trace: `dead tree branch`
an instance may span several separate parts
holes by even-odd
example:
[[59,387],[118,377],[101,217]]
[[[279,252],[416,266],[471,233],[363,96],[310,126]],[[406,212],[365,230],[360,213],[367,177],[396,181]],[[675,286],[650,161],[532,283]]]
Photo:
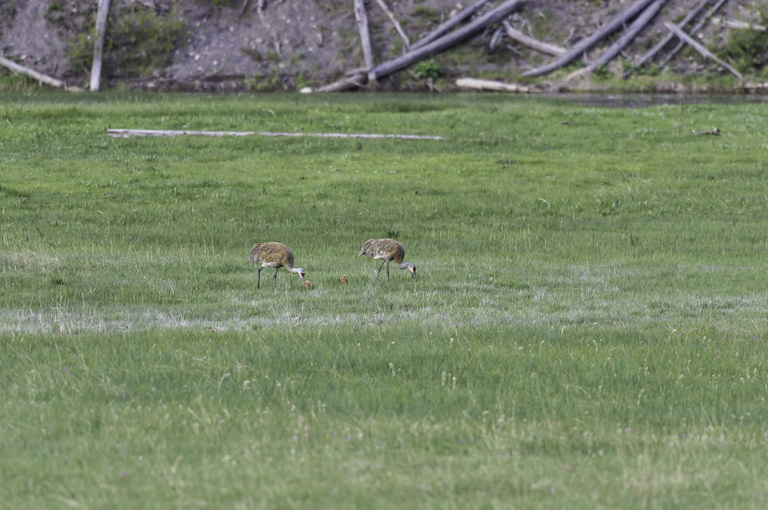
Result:
[[499,91],[517,93],[528,93],[530,89],[528,87],[496,81],[468,78],[461,78],[456,80],[456,84],[458,87],[479,90]]
[[[690,33],[695,35],[717,11],[727,0],[719,0],[695,26],[691,29]],[[664,58],[659,61],[659,68],[663,68],[686,44],[681,40]]]
[[368,74],[368,80],[372,81],[376,80],[376,74],[374,70],[374,62],[368,23],[368,19],[364,4],[364,0],[354,0],[354,13],[360,35],[365,64]]
[[667,0],[655,0],[652,4],[645,9],[635,20],[617,42],[615,43],[598,58],[594,61],[586,66],[591,73],[617,56],[656,15]]
[[155,130],[133,129],[108,129],[107,132],[110,136],[120,138],[129,138],[147,136],[164,136],[169,137],[188,136],[221,137],[229,136],[238,137],[256,136],[275,137],[310,137],[333,138],[376,139],[425,140],[446,140],[443,136],[389,134],[356,134],[336,133],[272,132],[234,131],[204,131],[182,130]]
[[526,35],[521,32],[516,30],[510,25],[508,21],[504,20],[502,23],[505,29],[507,36],[512,39],[525,46],[540,52],[554,56],[559,56],[565,53],[565,49],[533,38]]
[[533,77],[547,74],[559,69],[575,60],[597,43],[620,27],[624,25],[626,21],[634,17],[641,11],[647,7],[653,0],[637,0],[634,4],[610,21],[601,29],[589,37],[583,40],[577,44],[570,50],[551,63],[528,71],[523,75]]
[[74,86],[68,86],[65,82],[23,66],[20,65],[6,58],[0,57],[0,65],[9,69],[14,72],[26,75],[42,83],[74,92],[82,92],[84,89]]
[[258,0],[257,7],[257,14],[262,25],[270,32],[277,55],[282,59],[281,49],[278,35],[266,19],[263,12],[266,4],[266,0]]
[[[675,37],[673,33],[669,33],[647,53],[642,57],[628,70],[624,73],[623,78],[626,79],[637,69],[641,67],[647,63]],[[689,23],[708,5],[711,0],[704,0],[688,13],[684,19],[680,22],[679,26],[683,28]]]
[[[499,6],[464,26],[428,44],[417,49],[413,49],[409,52],[399,57],[376,66],[373,70],[378,78],[400,71],[430,56],[441,52],[469,38],[489,25],[501,21],[528,0],[508,0]],[[355,75],[347,76],[342,80],[319,88],[317,92],[334,92],[348,90],[355,88],[364,81],[365,76],[362,72]]]
[[691,37],[683,32],[680,28],[673,24],[665,21],[664,25],[667,29],[673,32],[680,39],[692,47],[703,56],[714,61],[740,79],[743,80],[743,75],[729,64],[723,61],[709,51]]
[[388,7],[384,0],[375,0],[376,2],[388,18],[400,36],[404,43],[404,48],[406,52],[410,49],[410,41],[407,35],[402,28],[400,24],[392,11]]
[[471,16],[481,9],[490,0],[479,0],[474,4],[460,11],[453,17],[446,22],[437,27],[435,30],[412,45],[411,50],[415,50],[428,44],[436,40],[455,26]]
[[96,39],[94,43],[94,53],[91,73],[90,90],[94,92],[99,91],[102,66],[103,49],[106,32],[106,28],[110,5],[110,0],[99,0],[98,5],[96,24]]

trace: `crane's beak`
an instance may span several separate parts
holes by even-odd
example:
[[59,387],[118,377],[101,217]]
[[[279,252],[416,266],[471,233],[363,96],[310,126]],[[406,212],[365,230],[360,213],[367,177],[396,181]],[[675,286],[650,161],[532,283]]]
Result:
[[418,276],[417,276],[415,268],[413,270],[412,268],[412,273],[413,277],[417,282],[418,280]]

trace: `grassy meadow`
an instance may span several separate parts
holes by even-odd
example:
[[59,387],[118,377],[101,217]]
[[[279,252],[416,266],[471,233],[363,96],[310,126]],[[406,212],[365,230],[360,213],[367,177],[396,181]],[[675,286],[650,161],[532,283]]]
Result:
[[[0,94],[0,506],[11,508],[619,508],[764,508],[768,501],[768,342],[768,105],[680,105],[608,110],[534,98],[493,95],[298,95],[234,96],[115,94],[81,95],[30,92]],[[108,128],[367,133],[442,135],[443,141],[244,137],[111,138]],[[290,245],[313,288],[281,268],[274,291],[270,268],[263,271],[259,290],[249,248],[267,240]],[[394,266],[374,282],[378,261],[356,256],[364,240],[392,236],[406,246],[406,260],[417,264],[418,282]],[[723,136],[691,134],[718,127]]]

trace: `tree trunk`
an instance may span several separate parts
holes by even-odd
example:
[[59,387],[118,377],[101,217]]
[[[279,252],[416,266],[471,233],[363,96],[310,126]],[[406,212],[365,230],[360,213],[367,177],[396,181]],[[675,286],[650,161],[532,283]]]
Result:
[[664,25],[667,29],[671,31],[683,41],[691,46],[703,56],[714,61],[729,71],[741,80],[743,80],[743,75],[730,65],[720,59],[710,52],[703,46],[686,34],[677,26],[669,22],[665,22]]
[[462,10],[446,22],[437,27],[435,30],[412,45],[411,50],[415,50],[439,38],[453,27],[472,15],[483,7],[490,0],[479,0],[474,4]]
[[528,93],[530,88],[523,86],[496,81],[468,78],[462,78],[457,80],[456,81],[456,85],[463,88],[467,88],[479,90],[484,90],[499,91],[517,93]]
[[510,25],[508,21],[504,20],[503,23],[507,36],[521,44],[537,51],[554,56],[561,56],[566,50],[557,46],[540,41],[530,37],[516,30]]
[[14,72],[26,75],[42,83],[58,88],[62,88],[66,90],[81,92],[84,90],[75,86],[68,86],[65,82],[20,65],[12,61],[2,57],[0,57],[0,65],[9,69]]
[[[717,11],[727,0],[719,0],[717,4],[710,9],[703,19],[698,22],[691,30],[691,34],[695,34],[702,28],[709,18],[711,18]],[[659,67],[663,68],[685,45],[684,41],[680,41],[670,53],[665,56],[659,63]]]
[[94,92],[99,91],[102,66],[103,48],[105,38],[107,21],[111,0],[99,0],[98,7],[96,25],[96,39],[94,43],[94,52],[91,75],[90,86],[90,90]]
[[663,5],[668,0],[655,0],[652,4],[643,11],[635,20],[615,44],[614,44],[598,58],[587,66],[587,69],[592,72],[616,57],[656,15]]
[[[626,79],[633,73],[635,69],[640,68],[648,62],[674,38],[674,34],[670,33],[665,37],[647,53],[631,68],[624,73],[623,78]],[[708,5],[711,0],[703,0],[680,22],[679,26],[684,28],[689,23]]]
[[[526,2],[528,0],[508,0],[496,8],[477,19],[449,34],[427,45],[411,51],[397,58],[379,65],[373,69],[378,79],[406,68],[430,56],[441,52],[465,40],[483,29],[490,24],[498,22]],[[344,79],[317,89],[318,92],[335,92],[353,89],[363,84],[366,75],[360,72],[359,74],[345,77]]]
[[575,60],[597,43],[620,27],[628,20],[635,16],[649,4],[654,0],[637,0],[633,5],[609,22],[600,30],[577,44],[570,50],[555,61],[549,64],[530,70],[522,75],[533,77],[550,73],[561,68]]
[[384,1],[385,0],[375,0],[376,2],[388,18],[402,39],[404,43],[404,48],[407,52],[410,48],[410,41],[407,35],[402,28],[400,24],[392,11],[388,7]]
[[365,66],[368,72],[368,80],[372,81],[376,80],[376,74],[374,70],[374,62],[368,25],[368,19],[364,4],[364,0],[354,0],[354,12],[360,35],[363,52],[364,56]]

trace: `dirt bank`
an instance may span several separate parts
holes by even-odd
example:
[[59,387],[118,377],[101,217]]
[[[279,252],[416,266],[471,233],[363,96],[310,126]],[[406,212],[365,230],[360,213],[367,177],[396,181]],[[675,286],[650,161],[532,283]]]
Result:
[[[243,0],[112,0],[104,81],[111,87],[123,86],[150,89],[220,91],[298,90],[304,87],[316,87],[341,78],[347,70],[363,67],[363,56],[351,0],[270,0],[259,14],[257,0],[250,0],[243,11]],[[87,85],[95,4],[93,0],[16,0],[0,5],[0,48],[4,57],[81,87]],[[431,86],[450,90],[456,77],[467,76],[519,81],[523,72],[553,59],[504,37],[493,50],[490,44],[499,25],[493,25],[471,40],[436,57],[433,61],[381,80],[377,87],[394,90],[422,90]],[[570,47],[593,32],[635,0],[530,0],[508,19],[513,27],[540,40],[562,47]],[[567,85],[573,89],[592,89],[610,86],[604,78],[618,75],[631,60],[643,54],[667,33],[663,21],[679,21],[701,0],[669,0],[650,25],[599,76],[583,78]],[[475,0],[386,0],[412,43]],[[728,73],[690,50],[675,57],[662,78],[634,77],[636,89],[676,90],[701,85],[700,76],[717,77]],[[402,54],[404,43],[375,1],[366,1],[377,65]],[[759,23],[758,1],[728,1],[717,14],[720,18]],[[710,45],[723,45],[733,31],[720,24],[709,23],[697,38]],[[605,49],[604,44],[586,55],[589,61]],[[539,82],[554,78],[544,76]]]

